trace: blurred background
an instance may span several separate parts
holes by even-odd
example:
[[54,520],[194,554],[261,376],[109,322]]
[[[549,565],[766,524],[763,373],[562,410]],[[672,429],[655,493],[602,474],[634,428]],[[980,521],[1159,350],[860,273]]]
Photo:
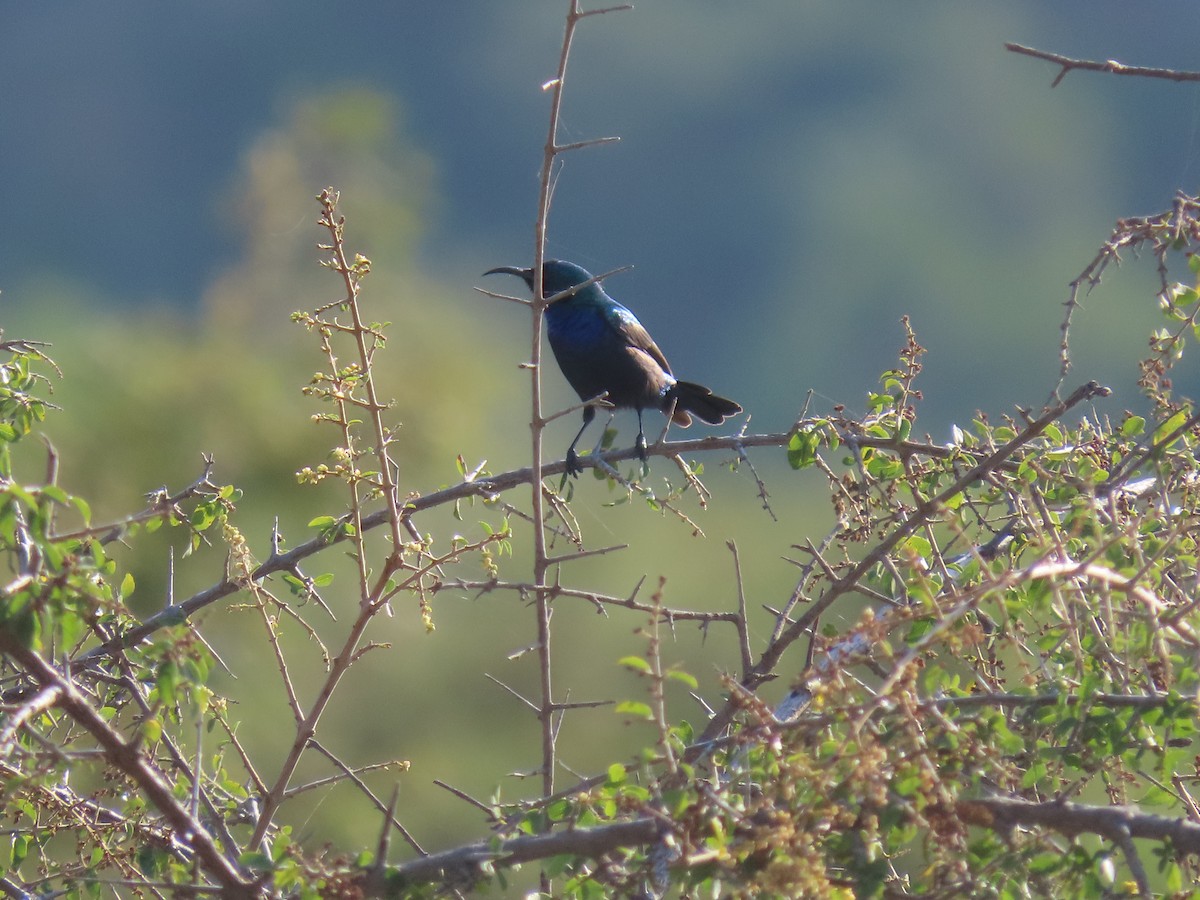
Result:
[[[8,197],[0,251],[0,324],[7,336],[46,340],[66,376],[53,384],[60,412],[48,424],[66,487],[89,498],[99,518],[130,513],[159,484],[176,489],[199,474],[201,451],[216,453],[216,478],[244,488],[238,522],[264,557],[273,520],[298,544],[311,517],[344,511],[336,488],[297,488],[294,471],[322,461],[336,437],[308,421],[317,409],[299,390],[322,364],[316,345],[287,315],[335,300],[339,283],[318,265],[315,195],[328,184],[340,189],[350,246],[374,260],[365,300],[370,316],[395,323],[380,372],[384,394],[395,397],[404,490],[427,492],[458,480],[454,458],[498,472],[528,464],[527,316],[521,308],[478,295],[484,269],[531,260],[538,172],[566,2],[356,3],[349,7],[277,1],[168,4],[114,0],[0,7],[0,170]],[[631,264],[608,288],[636,311],[680,373],[743,403],[755,432],[787,430],[813,390],[812,413],[843,404],[855,414],[903,344],[903,313],[928,351],[917,431],[947,441],[951,424],[1043,403],[1058,374],[1057,344],[1067,285],[1093,257],[1117,218],[1166,210],[1177,188],[1193,192],[1200,169],[1200,86],[1075,72],[1052,91],[1055,66],[1005,52],[1006,40],[1085,58],[1195,70],[1200,24],[1193,1],[1063,0],[981,4],[662,0],[584,22],[573,50],[563,113],[563,141],[618,135],[621,143],[569,154],[557,182],[547,251],[598,272]],[[439,595],[433,603],[437,632],[425,636],[414,609],[401,607],[371,637],[393,645],[356,665],[323,726],[328,745],[351,764],[408,758],[399,815],[432,850],[483,833],[479,813],[431,785],[439,777],[481,798],[521,796],[539,757],[536,722],[484,672],[534,696],[534,657],[508,657],[533,642],[533,616],[515,595]],[[824,532],[831,518],[819,475],[790,473],[779,451],[756,456],[779,521],[761,511],[752,478],[706,459],[712,509],[684,506],[708,536],[584,477],[572,504],[590,547],[629,542],[634,549],[570,567],[569,582],[622,595],[665,576],[667,605],[728,610],[737,598],[728,538],[737,537],[751,607],[784,603],[794,583],[793,546]],[[1094,378],[1115,388],[1101,414],[1139,407],[1136,364],[1158,319],[1152,259],[1111,270],[1075,319],[1073,385]],[[249,613],[209,610],[202,623],[238,677],[217,676],[267,774],[286,751],[292,728],[265,642]],[[636,620],[559,602],[555,620],[559,681],[574,699],[641,698],[644,688],[614,661],[646,650]],[[347,788],[310,792],[288,809],[301,837],[345,848],[377,835],[377,815]],[[629,756],[653,737],[603,709],[567,718],[563,759],[584,776]],[[679,628],[667,652],[701,679],[701,695],[719,701],[718,671],[737,666],[731,635]],[[167,549],[185,536],[160,532],[120,551],[140,586],[133,600],[143,614],[163,604]],[[472,507],[418,521],[438,541],[500,522],[498,511]],[[177,599],[220,579],[221,549],[179,563]],[[293,669],[309,697],[322,676],[319,653],[297,633]],[[502,575],[522,581],[527,537],[518,527],[515,558],[502,560]],[[552,424],[547,444],[560,457],[576,426],[575,417]],[[355,603],[343,573],[325,597],[338,610]],[[550,404],[574,402],[556,370],[546,372]],[[673,713],[699,722],[704,710],[681,692]],[[345,628],[307,609],[331,643]],[[619,443],[631,442],[635,423],[621,416]],[[31,443],[28,470],[45,465]]]

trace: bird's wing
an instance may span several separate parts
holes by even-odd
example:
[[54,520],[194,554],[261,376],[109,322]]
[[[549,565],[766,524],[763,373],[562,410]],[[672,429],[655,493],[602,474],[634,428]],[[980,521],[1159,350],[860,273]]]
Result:
[[668,362],[647,331],[641,324],[633,313],[624,307],[614,303],[607,311],[606,318],[610,325],[618,332],[628,345],[647,353],[668,375],[672,374]]

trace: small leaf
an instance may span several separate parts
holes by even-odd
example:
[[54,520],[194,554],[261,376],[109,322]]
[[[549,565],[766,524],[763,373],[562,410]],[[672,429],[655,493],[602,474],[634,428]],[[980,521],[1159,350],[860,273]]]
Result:
[[72,504],[77,508],[84,522],[85,526],[90,526],[91,522],[91,508],[84,498],[72,495],[71,500]]
[[1186,421],[1190,414],[1190,410],[1186,408],[1177,412],[1164,422],[1158,426],[1154,433],[1154,442],[1158,444],[1162,443],[1167,437],[1177,431]]
[[546,810],[546,814],[551,821],[562,821],[570,814],[571,808],[571,802],[564,798],[560,798],[547,805]]
[[789,464],[794,470],[799,470],[814,464],[820,443],[820,435],[814,430],[799,431],[792,435],[788,443],[787,456]]
[[698,689],[698,682],[696,678],[689,673],[679,670],[671,670],[666,673],[666,678],[677,681],[685,685],[692,690]]
[[72,613],[65,613],[58,622],[63,645],[72,648],[83,634],[85,625],[83,618],[79,615]]
[[156,685],[160,697],[164,702],[174,703],[179,673],[174,661],[166,660],[159,667],[156,678]]
[[216,514],[211,504],[203,504],[196,507],[191,514],[190,521],[194,528],[198,531],[203,531],[210,527],[216,519]]
[[[1130,415],[1122,424],[1120,429],[1122,436],[1129,437],[1134,437],[1143,433],[1145,428],[1145,418],[1140,416]],[[1198,257],[1194,256],[1190,259],[1195,259]]]
[[19,867],[26,857],[28,853],[30,839],[29,835],[23,834],[18,834],[14,836],[12,843],[11,864],[12,869]]
[[626,701],[619,704],[615,707],[615,713],[627,715],[650,720],[654,717],[649,706],[644,703],[633,701]]
[[149,718],[142,723],[141,732],[144,740],[147,744],[152,746],[158,743],[162,735],[162,724],[160,720],[156,718]]
[[647,660],[634,656],[628,656],[618,660],[618,664],[639,672],[648,673],[652,670]]
[[271,871],[274,865],[272,860],[264,853],[255,851],[251,852],[243,853],[239,859],[239,863],[245,868],[250,871],[267,872]]

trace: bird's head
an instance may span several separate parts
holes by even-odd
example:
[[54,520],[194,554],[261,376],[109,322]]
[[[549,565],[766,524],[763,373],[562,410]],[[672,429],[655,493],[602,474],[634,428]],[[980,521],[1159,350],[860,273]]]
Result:
[[[547,298],[583,283],[594,277],[588,271],[573,263],[562,260],[546,260],[543,264],[543,292]],[[511,274],[523,279],[532,292],[533,286],[533,267],[525,268],[505,266],[490,269],[483,275],[498,274]]]

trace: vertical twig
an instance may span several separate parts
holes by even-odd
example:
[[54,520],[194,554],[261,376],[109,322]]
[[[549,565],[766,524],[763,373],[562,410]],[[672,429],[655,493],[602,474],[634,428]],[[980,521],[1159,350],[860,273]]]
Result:
[[658,733],[660,749],[669,774],[673,776],[678,773],[678,765],[672,745],[670,727],[667,719],[664,682],[666,677],[662,666],[661,653],[660,623],[664,616],[662,598],[665,585],[665,578],[660,577],[658,588],[652,596],[653,611],[651,615],[648,635],[649,643],[647,656],[650,669],[651,687],[650,691],[652,712]]
[[[579,0],[570,0],[556,77],[543,87],[552,90],[551,109],[539,180],[539,193],[535,232],[531,313],[531,342],[529,367],[531,379],[531,398],[532,516],[534,523],[534,549],[533,578],[537,624],[537,642],[540,676],[540,693],[539,718],[541,726],[543,796],[548,797],[554,793],[557,730],[554,719],[557,711],[561,723],[562,711],[555,703],[553,691],[550,617],[553,588],[547,581],[547,573],[552,564],[548,556],[544,519],[542,464],[543,431],[547,421],[542,413],[541,370],[542,316],[547,305],[544,293],[543,266],[555,160],[560,153],[590,145],[592,141],[560,146],[556,140],[568,59],[576,25],[586,16],[627,8],[621,7],[584,12],[579,8]],[[541,877],[542,893],[549,893],[550,881],[544,871]]]
[[585,12],[580,9],[579,0],[570,0],[556,77],[543,87],[552,91],[551,109],[540,174],[533,267],[533,297],[531,305],[531,343],[528,367],[531,378],[531,399],[532,517],[535,523],[533,578],[535,598],[541,690],[539,714],[542,732],[542,786],[545,797],[553,794],[556,763],[554,716],[557,710],[553,693],[550,616],[551,585],[547,583],[547,573],[552,564],[548,556],[544,522],[544,503],[542,477],[542,449],[544,428],[548,420],[543,417],[541,386],[542,315],[546,307],[542,271],[552,188],[554,163],[560,153],[591,145],[594,141],[559,146],[557,138],[563,90],[570,51],[576,25],[585,17],[630,7],[617,7]]
[[[354,334],[359,354],[358,379],[344,377],[330,341],[332,329],[324,324],[320,338],[330,366],[331,397],[338,411],[335,421],[341,428],[348,469],[346,479],[350,492],[350,518],[360,590],[358,614],[337,654],[330,663],[328,673],[307,713],[299,717],[291,747],[275,779],[263,800],[250,845],[257,846],[266,836],[274,816],[285,797],[292,776],[316,734],[318,723],[344,674],[357,658],[359,645],[372,619],[385,607],[392,575],[402,567],[402,520],[396,493],[395,468],[387,448],[392,438],[381,417],[386,405],[380,403],[373,382],[373,356],[379,337],[362,319],[358,305],[360,278],[369,271],[370,261],[357,255],[352,263],[347,257],[344,241],[345,218],[336,213],[337,192],[327,188],[317,198],[322,208],[319,224],[329,231],[330,243],[321,247],[332,254],[324,264],[342,276],[346,291],[345,299],[338,302],[349,308],[354,326],[338,328]],[[378,480],[370,482],[385,496],[392,548],[384,564],[377,573],[368,567],[359,482],[366,480],[358,474],[358,451],[351,406],[363,408],[369,412],[379,469]],[[365,400],[352,396],[359,380],[366,393]]]
[[726,543],[733,556],[738,595],[738,612],[735,624],[738,632],[743,678],[747,675],[753,666],[753,660],[749,637],[747,607],[739,552],[735,541],[729,539]]
[[[360,288],[360,272],[369,270],[369,261],[357,256],[353,263],[347,259],[342,235],[343,217],[334,218],[334,204],[337,198],[326,191],[319,198],[323,207],[322,223],[331,230],[334,270],[342,276],[347,293],[347,307],[353,322],[352,332],[355,338],[366,401],[357,403],[366,409],[370,417],[379,472],[378,477],[380,489],[389,510],[388,521],[393,546],[392,555],[399,555],[403,542],[396,481],[397,466],[388,450],[391,440],[391,433],[382,420],[382,412],[389,407],[379,401],[372,375],[374,353],[379,340],[370,327],[364,323],[357,300]],[[361,533],[361,518],[356,513],[356,525]]]

